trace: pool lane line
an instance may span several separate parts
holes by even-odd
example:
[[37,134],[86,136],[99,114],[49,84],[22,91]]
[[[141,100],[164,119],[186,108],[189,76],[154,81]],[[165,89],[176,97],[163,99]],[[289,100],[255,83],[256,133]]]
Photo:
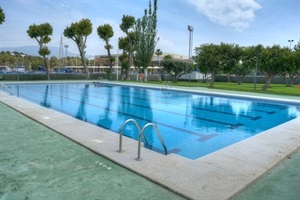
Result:
[[[120,92],[123,94],[117,94],[114,92],[105,90],[107,91],[105,91],[106,97],[107,96],[111,95],[115,97],[117,96],[128,97],[133,99],[146,100],[148,99],[136,96],[136,94],[140,94],[139,93],[132,91],[130,91],[133,95],[132,96],[124,95],[122,89]],[[271,108],[278,109],[282,109],[280,110],[286,109],[286,106],[278,105],[270,105],[266,103],[262,102],[256,102],[253,104],[261,105],[265,105]],[[116,99],[109,98],[102,96],[101,97],[97,96],[91,95],[92,98],[97,98],[101,99],[110,100],[117,102],[119,102],[120,101],[114,100]],[[257,116],[253,117],[241,114],[240,116],[245,118],[249,118],[252,120],[257,120],[263,117],[259,116]],[[70,91],[74,94],[82,95],[77,90],[79,89],[81,90],[85,88],[70,87],[72,88],[67,88],[70,89],[75,90],[77,91]],[[275,111],[253,110],[253,111],[263,113],[271,114],[275,114],[277,112]],[[233,113],[225,112],[221,112],[208,109],[206,109],[206,111],[212,112],[216,112],[226,114],[235,116],[235,114]],[[152,102],[164,104],[163,102],[154,100],[151,100]],[[197,94],[195,95],[206,96],[212,96],[214,95],[209,95]],[[126,88],[129,92],[129,87],[119,86],[122,88]],[[201,109],[205,110],[205,109],[201,108],[193,107],[196,109]],[[225,107],[229,108],[229,106],[227,105],[222,105]],[[179,93],[175,91],[173,91],[171,92],[174,93]],[[120,103],[128,103],[126,102],[121,102],[121,100]],[[63,90],[69,92],[71,92],[68,90]],[[177,105],[174,103],[172,103],[172,105]],[[104,91],[102,91],[102,95],[104,92]],[[250,101],[246,99],[244,99],[247,101]],[[140,105],[138,104],[133,104],[136,105]],[[164,97],[166,96],[162,96],[160,97]],[[221,97],[219,98],[223,98],[225,97]]]
[[[129,97],[133,99],[146,100],[147,102],[147,99],[145,98],[134,96],[135,95],[133,94],[138,94],[132,90],[133,96],[130,96],[122,94],[117,94],[110,91],[105,91],[105,94],[110,95],[116,96],[116,95],[125,97]],[[265,105],[271,108],[283,110],[283,109],[287,109],[286,106],[278,105],[271,105],[261,102],[256,102],[253,104],[261,105]],[[224,114],[236,116],[235,115],[234,113],[224,112],[222,112],[208,109],[193,107],[193,108],[201,110],[205,110],[211,112],[223,113]],[[127,103],[128,105],[128,102],[124,102],[102,96],[100,97],[92,95],[91,96],[92,98],[96,98],[108,100],[123,103]],[[248,118],[252,120],[257,120],[263,117],[259,116],[255,116],[253,117],[241,114],[239,116],[241,117]],[[252,111],[270,114],[274,114],[277,112],[275,111],[270,111],[258,110],[254,110]],[[70,89],[75,90],[79,89],[81,90],[86,88],[81,88],[73,87]],[[74,94],[83,95],[76,91],[70,91]],[[164,104],[160,101],[150,100],[153,102]],[[138,104],[133,104],[131,105],[140,106],[139,104]],[[230,107],[227,105],[222,105],[225,107]],[[63,90],[66,91],[71,92],[68,90]],[[126,88],[130,88],[128,87],[123,87]],[[171,105],[175,105],[177,104],[173,104]],[[154,109],[156,108],[152,108],[150,109]],[[35,90],[38,91],[40,90]],[[165,110],[160,110],[163,111]]]
[[[197,119],[213,123],[221,124],[227,126],[231,129],[234,129],[244,125],[245,124],[240,123],[236,123],[236,124],[219,121],[201,117],[189,115],[185,115],[180,113],[168,111],[156,108],[150,108],[150,107],[137,104],[128,103],[128,102],[117,101],[112,99],[106,98],[103,97],[102,99],[118,102],[122,103],[123,104],[132,105],[138,107],[140,107],[153,110],[157,110],[163,112],[171,114],[179,115],[193,119]],[[51,96],[55,96],[61,98],[63,98],[78,102],[82,102],[76,99],[73,99],[66,97],[54,94],[50,94]],[[109,109],[108,108],[102,107],[94,104],[88,103],[85,104],[90,105],[96,107],[107,110]],[[109,110],[119,113],[121,112],[110,109]],[[235,116],[235,115],[230,113],[226,113],[224,114],[229,114]],[[136,118],[139,118],[136,116],[134,116],[130,114],[130,116],[132,116]],[[167,124],[165,124],[163,125],[168,127]],[[80,92],[75,94],[79,94],[80,96]],[[34,91],[38,91],[40,90],[36,90]],[[223,112],[218,112],[221,113]],[[124,114],[126,113],[121,113]],[[151,122],[150,120],[149,122]],[[202,135],[204,135],[203,133]]]
[[[230,126],[231,128],[241,126],[241,124],[235,124],[229,123],[213,120],[209,120],[209,119],[196,116],[185,115],[180,113],[176,112],[167,111],[162,109],[149,107],[143,105],[121,101],[116,100],[111,98],[102,97],[98,97],[98,99],[108,100],[109,101],[113,101],[119,103],[140,107],[153,110],[157,110],[159,111],[177,115],[179,115],[191,118],[200,119],[200,120],[212,122]],[[192,106],[191,108],[200,110],[204,110],[210,112],[221,113],[227,115],[236,116],[234,113],[224,112],[207,109],[203,108],[199,108],[195,107]],[[243,115],[242,115],[241,113],[240,117],[248,118],[252,120],[257,120],[263,117],[260,116],[252,117],[251,116]],[[54,95],[56,94],[51,94],[52,96],[63,97],[64,99],[64,96]],[[72,92],[75,94],[81,95],[81,96],[83,95],[78,92]],[[134,97],[135,99],[139,99],[146,100],[145,98],[138,98]],[[90,96],[93,98],[97,99],[97,97],[95,96]],[[123,96],[128,97],[130,96],[127,96],[123,95]],[[34,90],[37,91],[41,91],[39,90]],[[85,88],[80,88],[83,89]]]

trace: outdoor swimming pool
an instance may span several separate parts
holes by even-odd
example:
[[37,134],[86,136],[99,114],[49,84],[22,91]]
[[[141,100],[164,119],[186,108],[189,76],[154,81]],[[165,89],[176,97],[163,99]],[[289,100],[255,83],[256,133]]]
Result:
[[[141,127],[148,123],[152,122],[156,124],[161,134],[169,153],[174,153],[192,159],[196,159],[200,157],[257,134],[261,132],[300,116],[299,103],[291,104],[249,99],[233,98],[228,98],[221,96],[214,96],[188,92],[153,89],[141,87],[133,87],[117,85],[109,85],[101,83],[75,83],[71,84],[9,84],[8,87],[13,91],[16,96],[75,117],[81,120],[91,123],[118,133],[119,130],[124,121],[128,119],[135,119]],[[155,134],[153,129],[149,128],[145,133],[147,140],[153,150],[163,153],[163,147]],[[133,123],[128,123],[124,129],[123,134],[129,137],[137,139],[139,133]]]

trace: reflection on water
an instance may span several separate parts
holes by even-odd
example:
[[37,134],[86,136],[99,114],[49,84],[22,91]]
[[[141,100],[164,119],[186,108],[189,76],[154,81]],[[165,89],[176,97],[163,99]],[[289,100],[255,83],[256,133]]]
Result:
[[108,95],[106,101],[106,106],[104,112],[105,113],[104,116],[99,116],[99,118],[97,122],[97,125],[104,128],[109,129],[111,129],[112,121],[112,119],[110,117],[111,107],[111,103],[113,102],[109,101],[112,99],[112,87],[107,87],[108,89]]
[[[148,123],[152,122],[153,120],[153,112],[149,95],[150,94],[146,91],[148,90],[142,90],[139,88],[134,88],[133,92],[134,92],[135,95],[134,98],[137,102],[138,101],[142,100],[144,102],[138,110],[139,122],[139,126],[140,124],[141,128]],[[149,128],[145,129],[144,134],[150,147],[151,150],[152,145],[153,147],[155,133],[154,129],[151,127],[147,127]]]
[[39,104],[45,107],[50,108],[51,106],[51,104],[48,99],[49,93],[49,87],[53,87],[52,86],[46,85],[45,92],[44,91],[44,96],[43,101]]
[[236,115],[236,118],[240,117],[238,116],[240,115],[244,115],[246,114],[251,110],[252,106],[253,103],[249,101],[240,101],[242,100],[239,101],[229,102],[233,113]]
[[84,88],[82,89],[81,90],[81,98],[79,106],[77,112],[75,116],[76,118],[84,121],[87,121],[86,106],[87,102],[88,104],[89,92],[89,84],[85,84]]

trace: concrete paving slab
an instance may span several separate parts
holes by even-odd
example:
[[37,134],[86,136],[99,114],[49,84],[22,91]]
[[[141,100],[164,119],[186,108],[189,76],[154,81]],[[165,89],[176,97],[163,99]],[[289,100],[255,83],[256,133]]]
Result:
[[232,200],[251,200],[255,197],[256,200],[296,200],[300,199],[300,189],[299,191],[300,185],[300,149],[294,153],[289,157],[275,167],[255,182],[248,187],[245,188],[239,193],[232,198]]
[[74,200],[85,199],[129,200],[136,199],[175,199],[181,200],[185,199],[124,168],[92,152],[34,121],[21,114],[16,112],[0,103],[0,200],[23,199],[70,199]]

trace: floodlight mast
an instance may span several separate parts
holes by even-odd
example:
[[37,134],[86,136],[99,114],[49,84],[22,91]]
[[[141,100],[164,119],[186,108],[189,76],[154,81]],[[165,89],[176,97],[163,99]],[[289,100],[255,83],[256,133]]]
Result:
[[291,49],[291,45],[293,41],[294,43],[294,40],[288,40],[288,41],[290,44],[290,51]]
[[191,59],[192,53],[193,39],[193,27],[189,25],[188,24],[189,38],[189,59]]

